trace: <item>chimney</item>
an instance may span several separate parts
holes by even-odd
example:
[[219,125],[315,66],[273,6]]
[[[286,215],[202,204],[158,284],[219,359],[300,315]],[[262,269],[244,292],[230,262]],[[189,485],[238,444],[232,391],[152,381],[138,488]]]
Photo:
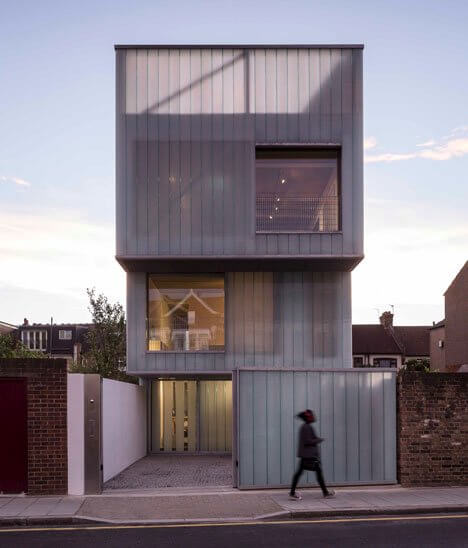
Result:
[[393,319],[394,315],[389,311],[384,311],[380,317],[380,322],[382,326],[386,329],[393,331]]
[[29,322],[27,318],[24,318],[23,322],[23,326],[28,326],[29,324]]

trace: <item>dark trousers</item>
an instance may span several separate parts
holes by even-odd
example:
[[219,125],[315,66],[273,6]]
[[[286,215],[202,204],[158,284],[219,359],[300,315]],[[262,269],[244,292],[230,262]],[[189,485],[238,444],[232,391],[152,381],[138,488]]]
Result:
[[[316,467],[315,471],[317,480],[319,484],[324,495],[329,494],[324,480],[320,461],[318,461]],[[295,490],[298,483],[300,477],[305,470],[303,464],[303,459],[301,459],[299,466],[295,474],[294,474],[291,486],[290,494],[293,495],[295,494]]]

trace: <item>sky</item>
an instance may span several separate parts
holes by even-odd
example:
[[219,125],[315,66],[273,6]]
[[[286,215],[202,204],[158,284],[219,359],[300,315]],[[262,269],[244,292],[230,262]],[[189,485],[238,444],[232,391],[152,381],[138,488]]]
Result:
[[468,4],[466,0],[318,1],[196,1],[127,1],[115,0],[47,1],[1,0],[0,15],[0,320],[16,324],[26,317],[32,322],[88,322],[86,287],[93,287],[125,305],[125,275],[115,260],[115,91],[115,59],[113,46],[117,43],[248,43],[364,43],[365,225],[365,258],[353,273],[353,323],[377,323],[379,313],[394,308],[396,325],[430,324],[444,317],[443,293],[468,257]]

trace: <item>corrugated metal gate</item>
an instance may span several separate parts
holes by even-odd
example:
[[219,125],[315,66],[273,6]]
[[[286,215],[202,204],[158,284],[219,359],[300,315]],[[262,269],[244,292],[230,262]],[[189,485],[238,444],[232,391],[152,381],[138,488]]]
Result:
[[[323,467],[326,481],[331,484],[373,484],[396,483],[396,409],[395,370],[341,369],[307,371],[287,370],[236,370],[233,375],[236,407],[237,436],[235,442],[237,453],[237,483],[239,488],[289,486],[296,463],[297,434],[301,422],[295,418],[297,413],[307,408],[313,409],[317,416],[316,430],[325,440],[321,445]],[[315,474],[309,472],[301,481],[301,485],[307,484],[316,485]]]

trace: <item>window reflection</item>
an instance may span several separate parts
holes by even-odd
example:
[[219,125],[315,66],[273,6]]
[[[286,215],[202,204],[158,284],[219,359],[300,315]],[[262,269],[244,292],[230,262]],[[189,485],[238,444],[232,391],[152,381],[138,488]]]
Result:
[[256,149],[256,214],[257,232],[331,232],[339,230],[339,211],[338,150],[312,150],[281,147],[277,149]]
[[150,275],[148,286],[148,351],[201,351],[224,350],[224,277],[217,275]]

